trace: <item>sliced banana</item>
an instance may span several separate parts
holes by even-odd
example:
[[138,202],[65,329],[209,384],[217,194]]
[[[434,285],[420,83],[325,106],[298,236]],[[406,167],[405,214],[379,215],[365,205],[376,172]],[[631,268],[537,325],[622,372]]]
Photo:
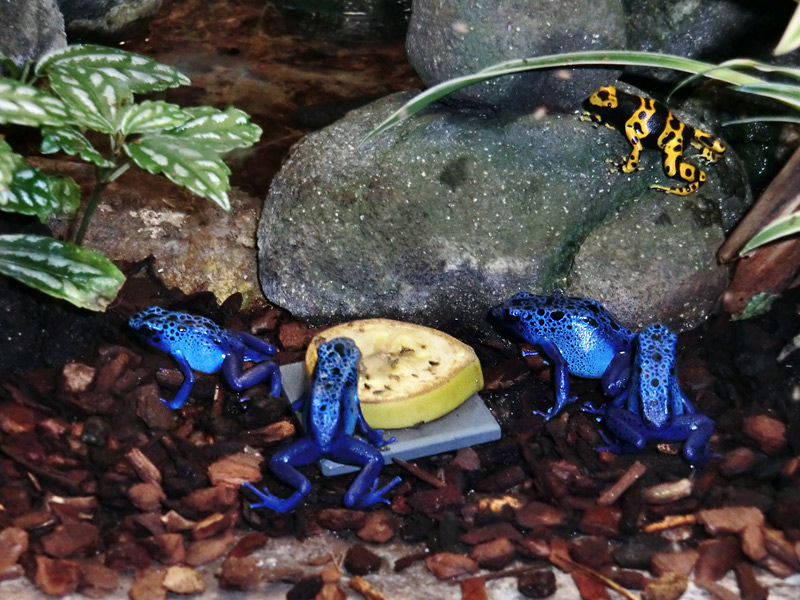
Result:
[[390,429],[408,427],[436,419],[458,407],[469,397],[483,387],[482,369],[473,348],[454,338],[435,329],[404,322],[378,318],[347,322],[328,329],[315,336],[308,348],[305,359],[306,370],[309,377],[313,371],[319,345],[325,341],[338,337],[350,337],[362,352],[358,392],[361,409],[366,420],[373,428]]

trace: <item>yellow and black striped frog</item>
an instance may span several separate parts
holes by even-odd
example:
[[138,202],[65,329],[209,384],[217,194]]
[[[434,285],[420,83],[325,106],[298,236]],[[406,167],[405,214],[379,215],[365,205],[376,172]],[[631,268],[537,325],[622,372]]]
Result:
[[653,184],[649,187],[668,193],[685,196],[695,192],[707,178],[702,169],[685,161],[683,154],[688,144],[700,150],[700,156],[712,162],[716,161],[726,148],[720,141],[708,133],[682,122],[664,105],[653,99],[627,93],[610,86],[601,86],[584,101],[585,112],[581,119],[597,121],[612,129],[622,129],[632,147],[632,151],[620,168],[626,174],[641,169],[638,165],[641,151],[645,148],[659,149],[662,153],[663,169],[667,176],[683,180],[685,185],[673,187]]

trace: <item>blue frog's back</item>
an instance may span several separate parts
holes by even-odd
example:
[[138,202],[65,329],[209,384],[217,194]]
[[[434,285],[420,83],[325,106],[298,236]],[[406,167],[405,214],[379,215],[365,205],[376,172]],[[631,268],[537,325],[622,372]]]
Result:
[[541,296],[520,292],[491,310],[490,316],[496,327],[514,339],[536,345],[548,342],[555,344],[566,362],[570,373],[581,377],[598,378],[602,376],[617,353],[629,349],[635,334],[618,323],[615,317],[593,299],[556,296]]
[[150,344],[173,355],[178,352],[185,357],[192,369],[206,373],[213,373],[219,370],[226,355],[237,342],[223,329],[208,318],[190,314],[170,311],[155,306],[144,310],[131,317],[128,324]]
[[358,367],[361,355],[357,345],[349,338],[336,338],[319,345],[318,358],[315,366],[310,399],[305,409],[306,426],[321,447],[325,448],[333,441],[342,435],[352,435],[358,422],[359,408],[357,395]]

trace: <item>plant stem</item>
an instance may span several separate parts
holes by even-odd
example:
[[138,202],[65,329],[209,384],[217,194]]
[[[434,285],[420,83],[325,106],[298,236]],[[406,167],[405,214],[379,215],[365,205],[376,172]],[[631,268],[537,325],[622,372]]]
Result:
[[81,245],[90,221],[99,203],[100,197],[104,189],[108,186],[109,182],[105,178],[98,175],[97,182],[85,209],[82,216],[80,226],[75,236],[74,241],[76,245]]

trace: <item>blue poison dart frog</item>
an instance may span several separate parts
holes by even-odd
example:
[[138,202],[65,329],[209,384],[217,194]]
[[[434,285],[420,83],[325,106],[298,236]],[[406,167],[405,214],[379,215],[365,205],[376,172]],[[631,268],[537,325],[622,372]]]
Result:
[[678,188],[652,184],[651,188],[678,195],[687,195],[697,191],[706,179],[704,171],[684,160],[683,155],[688,143],[700,150],[700,156],[714,163],[726,148],[721,142],[705,132],[682,122],[671,113],[667,107],[655,100],[623,92],[611,86],[602,86],[584,101],[584,120],[595,120],[613,129],[622,129],[632,147],[630,155],[620,169],[625,173],[631,173],[638,169],[640,154],[643,148],[659,149],[662,153],[663,169],[667,176],[683,180],[686,184]]
[[[129,325],[148,343],[173,356],[186,378],[172,401],[162,400],[169,408],[176,409],[182,407],[191,391],[195,378],[193,369],[204,373],[215,373],[221,369],[229,385],[236,390],[241,390],[252,386],[271,376],[271,396],[280,397],[281,385],[280,373],[277,364],[269,360],[276,352],[275,347],[253,336],[243,332],[223,329],[210,319],[185,313],[168,311],[155,305],[142,311],[130,318]],[[243,370],[243,362],[260,363],[247,370]]]
[[676,375],[676,352],[677,336],[662,324],[653,324],[641,331],[636,338],[635,358],[629,387],[602,409],[586,409],[600,415],[605,427],[621,442],[621,446],[612,445],[606,449],[619,452],[641,450],[648,441],[685,441],[683,454],[691,463],[705,463],[709,458],[708,445],[715,423],[708,417],[698,413],[680,389]]
[[[574,401],[569,395],[568,373],[581,377],[601,379],[603,390],[612,397],[619,395],[627,382],[630,373],[632,341],[635,334],[619,324],[615,317],[597,302],[591,299],[556,296],[541,296],[520,292],[491,310],[490,319],[495,327],[502,333],[517,342],[526,342],[541,349],[554,366],[556,404],[543,416],[550,418],[562,410],[567,403]],[[537,353],[529,350],[523,350],[523,356]]]
[[[270,493],[266,488],[262,491],[248,483],[242,484],[260,497],[260,503],[250,504],[251,508],[267,507],[280,512],[290,511],[310,492],[311,484],[295,467],[307,465],[325,456],[346,464],[364,466],[344,495],[344,504],[348,507],[363,508],[379,502],[389,503],[382,495],[399,482],[401,478],[395,477],[388,485],[376,490],[378,479],[384,460],[377,448],[393,442],[395,438],[383,440],[383,431],[372,429],[362,415],[357,394],[358,370],[361,353],[350,338],[335,338],[320,345],[309,392],[292,405],[293,410],[302,410],[306,435],[273,455],[269,463],[271,471],[280,479],[296,490],[289,498],[282,500]],[[352,437],[357,424],[367,441]]]

